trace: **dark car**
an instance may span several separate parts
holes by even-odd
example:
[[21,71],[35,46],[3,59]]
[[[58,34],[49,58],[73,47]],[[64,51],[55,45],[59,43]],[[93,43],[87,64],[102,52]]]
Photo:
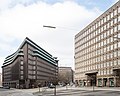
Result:
[[55,88],[55,84],[54,86],[52,83],[47,87],[51,88]]
[[52,85],[48,88],[56,88],[54,87],[56,86]]
[[5,89],[10,89],[10,86],[6,85],[2,87]]
[[0,86],[0,88],[3,88],[3,86]]

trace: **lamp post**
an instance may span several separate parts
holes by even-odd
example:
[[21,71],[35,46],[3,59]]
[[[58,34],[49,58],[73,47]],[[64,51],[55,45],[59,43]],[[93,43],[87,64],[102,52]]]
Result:
[[[54,57],[56,63],[55,72],[55,85],[54,96],[56,96],[56,88],[57,78],[58,74],[57,76],[58,72],[58,61],[60,60],[57,60],[57,57]],[[56,68],[57,68],[57,69],[56,70]]]
[[[56,64],[55,70],[55,83],[54,81],[55,85],[54,92],[54,96],[56,96],[56,89],[57,77],[57,70],[59,69],[56,69],[58,66],[58,61],[60,60],[57,60],[57,57],[54,57],[54,61],[55,59],[57,66]],[[56,27],[52,26],[43,25],[43,27],[56,29]],[[52,70],[53,70],[53,69],[52,68]]]
[[51,26],[43,25],[43,27],[50,28],[56,29],[55,28],[57,27]]

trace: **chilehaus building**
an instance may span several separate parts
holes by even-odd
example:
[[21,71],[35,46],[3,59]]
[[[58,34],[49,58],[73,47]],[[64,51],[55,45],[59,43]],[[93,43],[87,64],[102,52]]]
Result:
[[39,83],[40,84],[42,85],[40,86],[44,86],[51,82],[55,81],[56,77],[57,79],[58,71],[58,62],[57,57],[54,57],[49,53],[35,43],[27,37],[26,37],[23,42],[20,46],[16,52],[6,57],[2,67],[3,82],[3,86],[7,86],[5,85],[15,88],[26,88],[37,87]]
[[120,86],[120,1],[119,1],[101,15],[91,23],[77,34],[75,36],[75,79],[76,85],[81,86]]

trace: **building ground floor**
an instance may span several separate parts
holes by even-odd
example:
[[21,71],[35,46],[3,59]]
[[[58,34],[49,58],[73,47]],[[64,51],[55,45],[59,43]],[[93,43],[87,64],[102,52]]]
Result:
[[32,80],[29,79],[27,80],[19,80],[11,81],[3,82],[2,85],[5,86],[9,86],[11,88],[16,88],[20,89],[27,88],[34,88],[38,87],[39,84],[41,87],[44,86],[48,86],[51,82],[50,81],[42,80],[36,80],[30,79]]
[[76,80],[75,82],[76,86],[80,86],[81,87],[86,86],[90,87],[88,86],[92,86],[105,87],[120,87],[120,78],[118,77],[111,77],[109,78],[98,78],[94,80],[90,79],[92,80],[85,80],[87,79],[81,80]]
[[91,86],[106,87],[120,87],[120,69],[118,70],[119,69],[114,69],[113,72],[114,73],[110,75],[106,75],[102,76],[103,75],[99,76],[96,74],[99,72],[93,72],[85,73],[85,78],[83,79],[75,80],[76,87],[77,86],[82,86],[80,87],[85,86]]

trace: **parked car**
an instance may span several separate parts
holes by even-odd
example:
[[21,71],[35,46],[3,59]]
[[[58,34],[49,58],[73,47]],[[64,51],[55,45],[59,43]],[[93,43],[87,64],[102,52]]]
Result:
[[55,88],[55,84],[54,86],[52,83],[47,87],[50,88]]
[[10,89],[10,86],[8,85],[3,86],[4,89]]
[[3,88],[3,86],[0,86],[0,88]]

